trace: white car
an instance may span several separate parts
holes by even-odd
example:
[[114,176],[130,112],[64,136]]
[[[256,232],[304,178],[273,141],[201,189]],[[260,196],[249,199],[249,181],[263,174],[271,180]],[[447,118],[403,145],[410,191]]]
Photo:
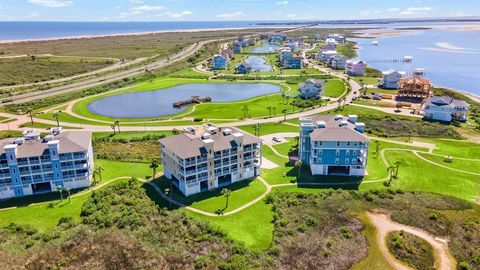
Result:
[[282,141],[278,138],[276,137],[275,137],[272,138],[273,141],[278,143]]

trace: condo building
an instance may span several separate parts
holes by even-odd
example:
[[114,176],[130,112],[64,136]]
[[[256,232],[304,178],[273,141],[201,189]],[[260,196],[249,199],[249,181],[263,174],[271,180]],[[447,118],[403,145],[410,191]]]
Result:
[[166,138],[160,139],[162,162],[165,176],[186,196],[210,190],[221,187],[240,181],[248,179],[252,179],[260,175],[261,159],[262,155],[261,148],[262,142],[260,138],[239,131],[233,128],[227,128],[223,129],[212,125],[205,125],[205,132],[192,132]]
[[369,138],[364,133],[366,124],[357,122],[357,115],[349,115],[347,118],[341,115],[333,116],[325,116],[300,117],[300,123],[299,156],[303,164],[310,166],[312,175],[336,175],[359,176],[364,176],[366,172]]
[[6,139],[0,140],[0,199],[4,199],[51,192],[58,187],[74,189],[90,186],[93,167],[93,153],[90,132],[77,131],[73,132],[61,132],[61,128],[53,128],[51,134],[42,138],[39,131],[32,129],[23,132],[23,137],[15,139]]

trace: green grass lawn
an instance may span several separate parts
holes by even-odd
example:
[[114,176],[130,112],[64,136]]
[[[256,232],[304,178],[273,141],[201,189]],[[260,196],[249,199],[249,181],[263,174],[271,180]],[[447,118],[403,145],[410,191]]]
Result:
[[[34,120],[34,123],[28,122],[21,125],[20,127],[31,128],[39,128],[46,129],[54,127],[56,127],[56,125],[53,125],[36,122]],[[65,126],[61,125],[60,127],[61,127],[64,129],[80,129],[75,127]]]
[[438,164],[449,167],[450,168],[461,170],[474,173],[479,173],[480,175],[480,159],[476,160],[465,160],[453,158],[451,163],[449,162],[445,162],[445,156],[431,155],[432,154],[422,153],[420,155],[425,158]]
[[141,138],[147,136],[159,136],[163,135],[168,136],[173,136],[172,132],[168,131],[129,131],[125,132],[117,133],[113,134],[112,132],[94,132],[92,135],[93,139],[108,137],[112,139],[127,139],[127,140],[135,138]]
[[361,76],[351,76],[352,79],[360,83],[362,83],[362,82],[367,85],[374,85],[379,83],[380,82],[380,78],[375,77]]
[[298,137],[288,137],[290,138],[285,138],[287,141],[283,143],[274,145],[274,149],[282,155],[287,156],[289,156],[289,152],[292,151],[296,151],[296,146],[298,141]]
[[475,159],[480,159],[480,144],[466,141],[462,141],[444,140],[440,139],[432,140],[419,139],[424,140],[435,144],[436,146],[433,152],[436,154],[444,155],[448,155],[456,157],[470,158]]
[[[221,193],[222,189],[217,189],[210,191],[204,192],[186,197],[179,191],[175,188],[173,188],[172,198],[186,205],[190,206],[212,213],[216,213],[216,211],[221,210],[224,212],[228,212],[236,209],[253,200],[258,197],[266,191],[265,185],[260,180],[254,180],[252,181],[241,181],[225,187],[231,190],[231,191],[228,203],[228,207],[226,207],[226,199]],[[163,190],[170,187],[170,182],[165,178],[161,178],[154,181]]]
[[326,81],[324,91],[323,96],[328,97],[339,97],[345,92],[346,88],[346,87],[343,81],[341,80],[335,79],[330,80]]
[[[67,198],[60,202],[58,193],[52,193],[38,196],[30,196],[19,199],[15,199],[1,202],[0,205],[2,208],[15,206],[19,206],[18,208],[0,211],[0,226],[3,226],[11,222],[15,222],[21,224],[30,224],[42,231],[46,231],[55,227],[59,219],[64,216],[71,216],[76,220],[80,220],[80,214],[81,208],[86,199],[91,195],[89,193],[76,197],[72,198],[69,203]],[[103,170],[102,177],[103,182],[116,178],[126,176],[144,178],[147,174],[151,174],[151,170],[147,164],[137,163],[126,163],[103,160],[95,160],[95,166],[102,166]],[[46,202],[39,204],[34,204],[41,202]]]
[[190,67],[186,67],[178,71],[170,73],[165,77],[172,78],[183,78],[202,79],[207,79],[209,76],[205,74],[200,73],[194,70]]
[[[287,132],[293,132],[298,133],[299,131],[299,127],[297,127],[280,123],[264,123],[260,125],[260,136],[261,136],[274,133]],[[255,134],[255,132],[254,125],[246,125],[242,126],[236,126],[239,128],[249,133],[254,134]]]

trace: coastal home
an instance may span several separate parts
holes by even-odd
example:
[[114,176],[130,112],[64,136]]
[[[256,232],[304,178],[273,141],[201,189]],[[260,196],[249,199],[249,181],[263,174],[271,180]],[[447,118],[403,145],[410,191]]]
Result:
[[34,129],[24,131],[22,138],[0,140],[0,199],[47,193],[55,191],[59,187],[62,189],[76,189],[90,186],[92,173],[94,168],[92,143],[91,140],[92,135],[91,132],[76,131],[74,132],[61,132],[61,128],[53,128],[51,134],[41,138],[40,132]]
[[313,98],[317,99],[321,97],[323,93],[323,89],[324,87],[325,81],[320,79],[308,79],[304,84],[300,84],[300,86],[299,90],[300,94],[299,96],[304,99],[309,99]]
[[242,47],[240,43],[238,42],[234,42],[232,46],[232,49],[234,53],[241,53]]
[[268,40],[270,35],[272,34],[270,33],[260,33],[260,34],[259,38],[263,40]]
[[320,49],[323,51],[327,51],[336,50],[336,45],[334,44],[328,43],[330,44],[327,44],[323,45]]
[[328,45],[330,45],[334,47],[335,47],[339,44],[338,43],[335,39],[328,38],[325,40],[325,44]]
[[246,39],[242,41],[241,40],[240,44],[242,48],[246,48],[249,47],[249,41],[250,40]]
[[402,78],[398,84],[397,99],[404,99],[421,101],[426,98],[430,97],[432,93],[430,89],[431,89],[431,82],[423,77],[417,75],[413,75],[413,76]]
[[216,70],[227,69],[228,67],[228,59],[226,56],[222,55],[215,55],[212,60],[212,70]]
[[329,65],[332,69],[339,70],[345,70],[346,64],[348,59],[349,58],[343,55],[334,55],[330,60]]
[[336,44],[344,44],[346,42],[346,38],[345,37],[338,34],[330,34],[325,37],[326,40],[334,40]]
[[287,40],[287,35],[282,33],[273,33],[275,34],[270,34],[268,41],[271,42],[275,43],[279,43],[283,42]]
[[365,72],[367,66],[366,62],[365,62],[361,60],[347,60],[346,63],[345,69],[348,75],[353,76],[362,76],[366,73]]
[[187,133],[171,137],[168,137],[160,140],[161,150],[161,158],[163,165],[164,175],[168,179],[186,196],[226,186],[226,185],[248,179],[252,179],[260,175],[261,171],[262,150],[261,152],[262,140],[259,138],[232,128],[221,129],[212,125],[208,125],[204,134],[191,134]]
[[283,60],[287,58],[293,57],[294,55],[291,49],[287,47],[284,47],[279,49],[278,57],[279,61],[283,63]]
[[245,37],[243,36],[238,36],[237,39],[238,42],[241,42],[245,40]]
[[302,117],[300,119],[299,155],[303,164],[309,165],[312,175],[334,175],[361,176],[365,176],[368,157],[368,146],[370,139],[364,133],[366,124],[357,122],[357,115],[350,115],[347,117],[340,115],[335,116],[317,115],[318,116]]
[[225,56],[226,57],[230,60],[234,58],[233,52],[229,49],[225,49],[221,51],[221,55]]
[[322,38],[320,34],[314,34],[313,39],[314,37],[314,41],[318,42],[322,40]]
[[316,58],[318,60],[324,62],[328,62],[332,59],[331,58],[337,55],[337,51],[335,50],[329,50],[325,51],[321,51],[317,53]]
[[424,119],[440,121],[446,122],[457,121],[463,122],[467,121],[470,104],[464,101],[460,100],[454,99],[448,96],[434,96],[427,99],[423,108],[424,112]]
[[384,88],[387,89],[397,89],[400,81],[405,75],[405,72],[396,71],[396,70],[391,69],[386,71],[382,72],[383,76],[382,79],[378,85],[378,87]]
[[301,57],[288,57],[283,60],[283,67],[286,69],[302,69],[303,65],[303,58]]
[[246,63],[242,63],[238,65],[235,68],[237,74],[247,74],[252,71],[252,66],[250,64]]
[[249,38],[248,41],[249,46],[255,46],[256,44],[256,40],[253,38]]
[[298,43],[296,42],[288,42],[290,43],[286,43],[285,46],[286,47],[290,48],[293,53],[295,51],[298,50]]

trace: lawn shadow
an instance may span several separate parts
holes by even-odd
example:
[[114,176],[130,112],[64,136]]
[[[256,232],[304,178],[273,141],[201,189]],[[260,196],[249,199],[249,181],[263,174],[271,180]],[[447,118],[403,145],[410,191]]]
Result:
[[[57,192],[49,192],[49,193],[30,195],[22,197],[17,197],[4,200],[0,201],[0,209],[6,208],[17,207],[27,207],[33,204],[44,203],[50,202],[50,205],[54,206],[60,204],[60,194]],[[72,196],[83,191],[88,188],[80,188],[78,189],[72,189],[69,194]],[[63,191],[63,202],[68,201],[68,193],[65,191]]]
[[[303,188],[314,188],[337,189],[354,190],[358,190],[359,186],[362,182],[364,177],[349,176],[337,175],[312,175],[309,166],[302,166],[301,170],[300,177],[297,182],[297,186]],[[293,167],[285,174],[289,177],[295,177],[295,178],[299,175],[298,171],[299,167]]]

